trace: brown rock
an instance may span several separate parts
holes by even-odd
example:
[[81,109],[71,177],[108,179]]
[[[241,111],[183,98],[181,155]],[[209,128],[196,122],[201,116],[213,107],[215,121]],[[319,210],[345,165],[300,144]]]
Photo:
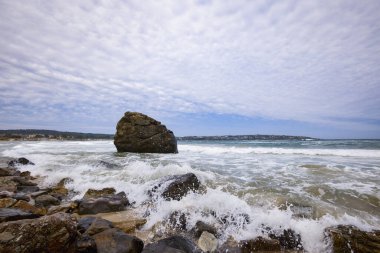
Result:
[[4,199],[0,199],[0,208],[7,208],[12,206],[16,201],[15,199],[11,198],[2,198]]
[[139,238],[132,236],[128,235],[125,233],[115,228],[109,229],[97,234],[93,236],[96,244],[98,253],[139,253],[143,250],[144,244]]
[[325,231],[325,235],[331,240],[333,252],[336,253],[349,253],[353,252],[368,253],[380,253],[380,230],[369,232],[359,230],[357,227],[353,226],[343,225],[339,225],[339,226],[327,228]]
[[104,231],[106,230],[114,227],[112,223],[112,222],[109,221],[101,218],[96,218],[85,232],[87,234],[91,236]]
[[114,138],[114,143],[118,152],[154,153],[178,153],[177,146],[177,142],[174,134],[158,121],[143,114],[135,112],[126,112],[117,124],[115,137]]
[[25,212],[19,209],[13,208],[0,208],[0,222],[12,221],[26,219],[31,219],[39,217],[40,215],[33,214],[29,212]]
[[73,252],[73,246],[77,235],[76,228],[76,221],[74,220],[67,214],[60,213],[53,215],[40,217],[42,218],[16,221],[1,223],[0,226],[0,246],[1,252],[14,253],[43,252],[55,252],[60,253],[69,252]]
[[15,177],[11,176],[3,176],[5,177],[0,177],[0,191],[16,192],[18,184],[12,180]]
[[39,215],[45,215],[47,212],[45,208],[39,208],[34,206],[27,202],[23,200],[20,200],[18,201],[11,207],[19,209],[25,212],[28,212]]
[[114,195],[116,192],[117,191],[113,188],[104,188],[100,190],[92,189],[91,188],[87,190],[83,198],[96,198],[103,197],[111,195]]
[[42,207],[49,208],[51,206],[55,205],[59,205],[60,203],[60,201],[56,198],[50,195],[39,195],[35,200],[35,205],[38,207]]

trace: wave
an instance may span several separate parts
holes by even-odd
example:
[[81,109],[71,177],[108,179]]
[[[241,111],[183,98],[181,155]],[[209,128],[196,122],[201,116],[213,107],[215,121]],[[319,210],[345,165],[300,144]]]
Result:
[[203,145],[197,145],[179,144],[179,152],[192,152],[208,154],[212,155],[223,154],[264,154],[287,155],[298,155],[321,156],[331,156],[354,157],[363,157],[380,158],[380,150],[360,149],[312,149],[290,148],[280,148],[258,147],[219,146]]

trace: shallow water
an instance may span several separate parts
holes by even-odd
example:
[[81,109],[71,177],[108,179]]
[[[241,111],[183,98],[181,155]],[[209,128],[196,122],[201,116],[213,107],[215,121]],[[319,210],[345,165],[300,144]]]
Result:
[[[310,252],[327,252],[328,248],[323,239],[323,231],[326,227],[339,224],[351,224],[365,230],[380,229],[380,141],[360,140],[335,140],[330,141],[179,141],[179,154],[145,154],[117,153],[112,141],[49,141],[27,142],[0,142],[0,155],[12,157],[26,157],[34,162],[36,166],[24,166],[22,170],[30,170],[33,175],[47,175],[43,184],[50,185],[65,177],[70,177],[75,180],[67,186],[79,193],[72,198],[80,198],[88,188],[113,187],[119,191],[125,191],[137,207],[149,199],[147,193],[160,178],[169,175],[193,172],[207,188],[207,194],[190,193],[180,201],[167,201],[157,199],[152,209],[145,228],[149,228],[159,221],[164,220],[175,210],[189,210],[189,230],[199,219],[211,222],[222,217],[230,219],[230,225],[219,228],[223,234],[222,239],[227,239],[230,234],[237,239],[249,239],[262,234],[264,227],[270,227],[274,232],[290,228],[301,235],[305,249]],[[309,211],[312,217],[304,218],[294,217],[300,211]],[[108,166],[100,161],[111,163],[115,166]],[[204,215],[211,212],[215,215]],[[292,207],[288,204],[297,205]]]

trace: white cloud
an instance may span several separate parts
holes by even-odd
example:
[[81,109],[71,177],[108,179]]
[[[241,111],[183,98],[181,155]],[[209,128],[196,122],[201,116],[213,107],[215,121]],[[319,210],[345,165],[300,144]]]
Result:
[[68,119],[89,119],[106,122],[113,121],[126,110],[136,110],[159,115],[170,113],[223,113],[338,125],[368,125],[367,121],[380,121],[380,33],[378,13],[380,1],[280,1],[272,3],[264,1],[151,1],[0,1],[0,65],[1,117],[11,122],[11,113],[28,117],[30,110],[38,112],[41,121],[52,122],[62,120],[62,113]]

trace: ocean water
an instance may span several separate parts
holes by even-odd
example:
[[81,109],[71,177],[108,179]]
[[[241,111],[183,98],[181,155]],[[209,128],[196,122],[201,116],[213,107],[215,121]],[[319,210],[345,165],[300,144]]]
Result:
[[[188,213],[188,230],[199,220],[212,223],[222,218],[230,221],[228,226],[218,226],[222,241],[231,236],[238,240],[251,239],[269,231],[278,232],[289,228],[300,234],[306,252],[329,252],[328,242],[324,238],[323,232],[326,227],[342,224],[351,224],[367,231],[380,228],[380,141],[372,140],[329,140],[317,141],[180,141],[178,144],[179,154],[147,154],[117,153],[112,141],[46,141],[24,142],[0,142],[0,156],[15,157],[25,157],[34,162],[36,166],[23,166],[21,170],[30,170],[32,174],[46,176],[43,181],[46,186],[56,183],[66,176],[74,180],[66,186],[76,192],[72,199],[80,199],[88,188],[114,187],[117,191],[125,191],[135,207],[143,206],[150,198],[147,193],[163,176],[193,172],[207,189],[205,193],[191,193],[179,201],[165,201],[159,198],[154,200],[154,204],[148,206],[149,215],[144,229],[148,229],[158,222],[167,219],[173,211],[181,210]],[[148,213],[141,207],[141,212]]]

